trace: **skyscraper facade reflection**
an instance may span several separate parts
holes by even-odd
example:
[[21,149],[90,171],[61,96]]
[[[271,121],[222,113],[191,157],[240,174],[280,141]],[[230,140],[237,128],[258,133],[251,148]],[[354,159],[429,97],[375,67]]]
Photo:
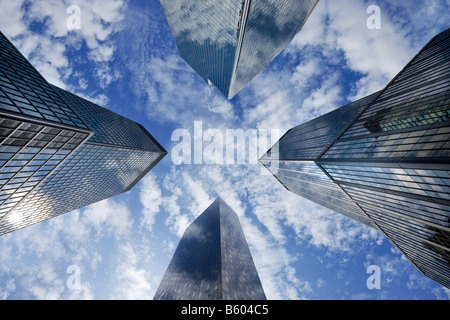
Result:
[[0,236],[5,234],[130,190],[166,153],[159,143],[141,125],[48,83],[1,32],[0,35]]
[[167,270],[155,295],[154,300],[265,300],[266,298],[237,214],[219,197],[215,202],[208,207],[186,230],[171,260]]
[[294,37],[298,33],[317,4],[318,0],[261,0],[257,1],[247,0],[227,0],[223,1],[209,0],[198,1],[186,0],[160,0],[181,57],[206,81],[213,84],[228,98],[232,98],[284,49],[288,46]]
[[259,160],[270,170],[270,161],[278,161],[278,171],[272,173],[288,190],[379,230],[426,276],[450,289],[450,106],[450,28],[433,38],[413,59],[383,90],[290,130],[277,143],[278,153],[271,150]]

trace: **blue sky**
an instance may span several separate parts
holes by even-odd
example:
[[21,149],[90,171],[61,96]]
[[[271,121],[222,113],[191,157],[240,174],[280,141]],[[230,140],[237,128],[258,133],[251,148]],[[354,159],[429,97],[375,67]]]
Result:
[[[202,122],[203,130],[214,129],[224,133],[226,129],[278,130],[280,136],[290,128],[383,88],[434,35],[448,28],[448,0],[403,0],[399,1],[321,0],[305,26],[289,47],[231,101],[226,100],[219,91],[203,82],[179,56],[158,0],[15,0],[2,0],[0,4],[0,29],[50,82],[73,92],[144,125],[169,152],[178,144],[170,138],[175,130],[183,129],[194,137],[194,122]],[[185,228],[220,195],[239,215],[268,299],[288,300],[317,299],[450,299],[450,292],[422,275],[379,233],[286,191],[271,175],[263,174],[259,164],[175,164],[170,153],[130,192],[7,235],[0,238],[0,299],[152,299]],[[381,30],[369,30],[365,23],[370,16],[366,11],[371,4],[381,8]],[[81,30],[68,30],[67,23],[69,5],[78,5],[81,10]],[[367,267],[377,265],[381,273],[381,289],[369,290]],[[79,286],[75,288],[69,285],[74,267],[78,272]]]

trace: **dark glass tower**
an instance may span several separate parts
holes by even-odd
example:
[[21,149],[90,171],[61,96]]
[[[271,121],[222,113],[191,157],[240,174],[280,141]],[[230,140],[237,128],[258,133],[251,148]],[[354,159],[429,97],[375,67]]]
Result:
[[266,297],[237,215],[222,199],[218,198],[215,202],[198,217],[186,230],[179,244],[157,291],[154,300],[265,300]]
[[383,90],[290,130],[260,160],[288,190],[379,230],[425,275],[450,289],[450,57],[450,28],[433,38],[413,59]]
[[5,234],[130,190],[145,174],[165,156],[166,152],[152,136],[141,125],[48,83],[8,40],[4,35],[0,32],[0,236]]
[[191,0],[160,0],[180,54],[183,59],[206,81],[213,84],[228,98],[232,98],[284,49],[288,46],[294,37],[301,29],[319,0],[260,0],[256,1],[248,0],[226,0],[222,1],[210,0],[195,1]]

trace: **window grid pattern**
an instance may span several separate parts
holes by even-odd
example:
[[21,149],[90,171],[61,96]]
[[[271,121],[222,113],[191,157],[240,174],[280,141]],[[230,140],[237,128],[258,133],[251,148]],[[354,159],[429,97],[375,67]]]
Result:
[[0,222],[21,201],[26,197],[28,193],[49,175],[59,165],[66,159],[70,152],[79,146],[89,135],[81,133],[13,120],[0,117]]
[[408,197],[404,195],[391,193],[387,193],[382,189],[378,190],[372,189],[364,189],[358,186],[341,184],[342,188],[363,208],[376,208],[381,212],[392,213],[398,216],[407,218],[415,221],[419,221],[424,224],[435,226],[442,226],[442,228],[448,228],[448,221],[450,209],[450,206],[442,204],[414,198]]
[[408,258],[415,263],[418,268],[432,278],[438,277],[446,280],[440,283],[444,285],[449,283],[449,279],[448,275],[450,272],[450,255],[448,250],[443,250],[442,248],[438,248],[433,244],[431,244],[411,235],[407,236],[405,233],[401,232],[394,228],[381,224],[383,230],[391,241],[393,241]]
[[18,114],[21,114],[37,118],[85,129],[87,128],[82,121],[58,95],[47,82],[7,39],[0,31],[0,109]]
[[450,69],[450,32],[446,31],[440,36],[438,41],[433,41],[411,62],[352,126],[330,149],[323,157],[324,159],[339,158],[397,158],[401,161],[407,161],[412,158],[450,158],[450,83],[449,79]]
[[33,224],[91,204],[119,194],[130,184],[148,167],[155,161],[159,153],[138,150],[118,148],[89,144],[85,144],[77,150],[42,183],[28,194],[26,198],[0,223],[0,235],[14,231]]
[[[312,160],[326,171],[332,182],[338,184],[343,191],[365,214],[370,221],[384,232],[387,236],[423,273],[443,285],[449,287],[450,277],[450,174],[449,166],[450,152],[450,28],[431,41],[384,90],[378,93],[374,100],[361,109],[360,115],[350,123],[350,127],[318,158]],[[289,168],[280,162],[280,168],[272,173],[290,190],[327,207],[333,208],[319,196],[322,191],[314,190],[314,184],[324,190],[328,189],[327,179],[313,178],[307,167],[296,164],[304,154],[308,155],[308,143],[314,139],[307,128],[326,120],[326,115],[289,131],[278,143],[279,150],[291,152]],[[292,137],[288,142],[299,147],[299,151],[283,147],[286,137]],[[260,161],[265,165],[274,158],[271,153],[270,158],[264,156]],[[320,127],[317,127],[319,145],[322,134]]]
[[201,1],[181,0],[161,0],[165,14],[181,56],[205,81],[209,80],[223,93],[228,96],[234,62],[237,43],[240,30],[240,25],[242,10],[245,0],[226,0],[222,1],[208,0]]
[[[181,56],[205,81],[210,80],[229,100],[235,95],[289,44],[304,23],[316,4],[318,0],[287,0],[283,1],[273,0],[260,1],[240,0],[226,0],[222,1],[208,0],[201,1],[181,0],[161,0],[165,14]],[[245,14],[245,6],[250,6],[249,13]]]
[[49,84],[0,32],[0,236],[55,216],[68,212],[126,191],[135,185],[139,180],[166,152],[141,125]]
[[324,164],[323,167],[337,183],[352,183],[360,185],[362,187],[369,186],[389,190],[397,191],[409,194],[441,199],[450,199],[450,176],[448,171],[438,170],[412,169],[392,168],[365,167],[338,165],[330,165]]
[[[434,40],[411,62],[352,126],[339,141],[334,144],[323,157],[322,166],[345,190],[383,231],[424,274],[444,285],[450,283],[450,171],[446,169],[450,155],[450,38],[450,31],[448,30]],[[363,167],[356,164],[329,164],[334,159],[367,162]],[[370,165],[372,158],[386,163],[378,165],[374,162]],[[434,161],[439,168],[432,169]],[[394,162],[388,168],[387,162]]]
[[384,101],[382,108],[370,117],[364,117],[364,121],[356,122],[345,134],[344,138],[348,138],[376,133],[382,134],[388,132],[398,130],[403,130],[447,122],[450,118],[450,114],[448,108],[450,101],[450,94],[447,92],[442,92],[437,94],[424,97],[418,97],[398,103],[394,108],[390,101]]
[[218,300],[222,299],[221,272],[221,264],[220,213],[218,203],[214,203],[185,230],[185,231],[180,241],[154,297],[155,300]]
[[373,228],[374,225],[367,216],[341,188],[335,183],[322,171],[318,165],[313,162],[302,162],[304,161],[287,162],[281,161],[276,176],[288,190],[303,197],[359,222],[363,223]]
[[426,158],[446,158],[450,157],[450,131],[449,127],[443,127],[426,130],[413,131],[377,137],[366,137],[352,140],[340,141],[334,144],[332,148],[324,155],[322,159],[353,159],[357,158],[362,160],[367,159],[398,159],[398,161],[404,161],[409,159]]
[[398,161],[421,158],[446,158],[450,157],[450,131],[449,127],[443,127],[426,130],[421,130],[394,134],[385,136],[375,137],[366,137],[352,140],[340,141],[334,144],[332,148],[324,155],[322,159],[374,159],[398,159]]
[[187,228],[173,256],[154,298],[156,300],[265,300],[266,298],[241,226],[237,215],[224,201],[219,198]]
[[227,300],[265,300],[266,297],[262,286],[247,242],[237,214],[223,201],[219,199],[220,211],[220,236],[221,240],[222,288],[222,299]]
[[[290,130],[279,142],[279,154],[278,158],[281,160],[315,160],[333,143],[356,118],[380,93],[376,93],[367,97],[331,112],[318,118],[312,120]],[[276,158],[276,155],[272,149],[271,158]]]
[[420,265],[420,268],[424,275],[448,288],[450,288],[450,280],[447,278],[435,272],[430,268],[425,265]]
[[424,60],[432,58],[432,56],[438,51],[442,51],[440,50],[444,49],[449,46],[450,40],[448,30],[441,33],[432,39],[427,46],[429,50],[425,50],[420,53],[416,58],[414,62],[414,63],[418,63]]
[[282,1],[276,0],[267,0],[265,1],[252,1],[246,29],[240,52],[236,73],[236,79],[230,91],[229,98],[233,97],[277,56],[287,47],[303,25],[317,3],[317,0],[286,0]]
[[[337,181],[345,190],[349,194],[388,237],[392,241],[398,246],[407,257],[417,265],[425,274],[424,267],[428,275],[434,274],[434,279],[438,273],[440,278],[448,280],[439,283],[444,284],[450,281],[450,209],[450,195],[440,198],[448,201],[447,205],[440,202],[433,202],[430,196],[415,198],[413,194],[407,194],[402,186],[402,193],[393,193],[394,188],[390,186],[377,189],[368,188],[354,184],[348,185],[344,182]],[[398,178],[404,180],[407,173],[422,174],[417,176],[418,180],[434,183],[442,183],[442,180],[450,178],[447,171],[419,170],[407,170],[399,169],[398,174],[403,173],[403,177]],[[378,177],[379,182],[387,177],[381,173]],[[381,182],[376,186],[381,188]],[[430,180],[429,174],[433,175]],[[360,177],[359,181],[365,179]]]
[[154,142],[154,139],[144,128],[133,121],[102,107],[55,86],[51,85],[55,92],[57,92],[67,104],[71,107],[90,129],[96,133],[88,140],[91,142],[142,149],[153,151],[161,152],[161,147]]
[[[385,211],[377,210],[366,206],[367,213],[375,220],[382,230],[394,230],[398,237],[402,236],[407,240],[411,238],[425,243],[432,240],[432,245],[437,245],[437,247],[448,247],[450,242],[449,232],[438,228],[434,228],[414,220],[410,220],[390,213]],[[449,260],[450,258],[450,250],[448,250],[446,255]],[[416,249],[423,246],[423,245],[416,247]]]

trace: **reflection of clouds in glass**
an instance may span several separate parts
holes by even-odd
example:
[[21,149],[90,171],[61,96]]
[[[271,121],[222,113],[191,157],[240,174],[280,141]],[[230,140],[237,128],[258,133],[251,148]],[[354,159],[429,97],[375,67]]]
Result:
[[[36,216],[30,218],[31,212],[30,208],[23,209],[23,203],[27,202],[27,197],[36,193],[35,187],[49,176],[53,170],[67,158],[72,149],[82,142],[83,138],[87,138],[87,134],[78,134],[74,132],[47,127],[23,123],[17,128],[35,127],[40,134],[30,136],[30,132],[23,131],[19,134],[27,133],[28,143],[24,148],[6,146],[2,147],[0,151],[3,157],[8,156],[9,161],[0,168],[0,177],[3,178],[0,188],[1,203],[0,224],[0,234],[4,234],[34,223],[39,222],[39,215],[47,219],[47,213],[43,213],[41,205],[49,203],[44,196],[41,202],[36,204],[37,212]],[[47,146],[43,148],[29,147],[35,145]],[[23,140],[23,144],[27,140]],[[58,147],[62,149],[54,149]]]
[[[448,283],[448,281],[440,277],[439,273],[448,274],[450,270],[448,248],[450,243],[448,235],[449,222],[448,215],[450,207],[444,204],[446,200],[438,192],[444,188],[442,178],[447,177],[448,173],[444,171],[434,170],[422,170],[390,168],[350,167],[340,166],[341,181],[344,175],[355,176],[349,169],[358,170],[364,174],[354,181],[352,185],[341,184],[345,190],[369,216],[392,242],[427,276],[440,283]],[[434,197],[439,203],[432,202],[430,197]],[[374,185],[377,189],[371,189]],[[420,188],[421,193],[416,189]]]
[[343,182],[393,191],[401,192],[408,194],[428,197],[432,197],[445,200],[450,191],[450,187],[446,186],[445,182],[441,179],[439,170],[428,170],[392,168],[384,168],[363,166],[339,165],[329,165],[325,164],[323,166],[335,181]]
[[265,295],[250,251],[242,228],[237,215],[225,202],[219,199],[221,210],[221,238],[223,239],[221,243],[222,249],[221,255],[222,263],[222,281],[223,299],[237,300],[244,299],[265,299]]
[[187,63],[206,81],[215,85],[224,95],[230,99],[288,45],[304,23],[318,0],[287,0],[283,1],[273,0],[248,1],[238,0],[217,1],[213,0],[202,1],[182,0],[162,0],[161,2],[180,54]]
[[220,267],[220,238],[218,209],[214,204],[206,210],[206,214],[200,215],[186,230],[176,250],[159,288],[155,295],[155,300],[177,300],[190,299],[215,300],[220,298]]
[[437,253],[440,257],[446,261],[446,266],[450,273],[450,253],[448,249],[450,246],[450,217],[448,217],[445,224],[446,230],[441,229],[434,226],[427,225],[426,227],[429,232],[426,244],[424,244],[425,248]]
[[[113,181],[117,181],[120,185],[122,190],[126,188],[131,184],[159,157],[159,153],[147,151],[115,148],[110,148],[120,150],[118,157],[109,157],[104,161],[99,162],[101,170],[107,175],[113,177]],[[94,180],[93,183],[97,183]]]
[[160,149],[155,143],[145,128],[131,120],[93,103],[74,94],[52,85],[51,86],[63,99],[70,107],[83,121],[95,134],[90,138],[90,142],[121,146],[131,147],[155,151],[160,151]]
[[280,1],[276,0],[267,0],[263,1],[253,1],[248,19],[247,26],[236,72],[236,82],[232,89],[232,95],[237,93],[283,50],[287,47],[307,19],[309,14],[317,2],[316,0],[309,0],[305,1],[291,0]]
[[139,177],[142,172],[152,164],[160,154],[146,151],[85,144],[81,147],[48,177],[44,182],[31,192],[27,196],[7,218],[0,227],[10,226],[15,230],[91,204],[119,194]]
[[339,186],[334,183],[313,161],[304,161],[286,162],[282,161],[279,170],[276,176],[290,191],[317,203],[364,224],[374,227],[373,223],[368,219],[366,215],[359,207],[355,205],[351,198],[346,195]]
[[[24,203],[18,204],[20,205],[5,217],[0,226],[3,230],[11,229],[6,232],[8,232],[20,229],[28,226],[48,219],[54,217],[54,209],[53,211],[54,204],[53,199],[48,195],[42,192],[37,191],[32,193],[31,197],[35,198],[32,205],[27,205],[26,198]],[[35,207],[36,199],[38,203]]]
[[227,97],[232,75],[239,30],[240,12],[243,1],[239,0],[218,1],[214,0],[200,1],[182,0],[174,1],[173,0],[161,1],[179,52],[181,56],[203,79],[212,83]]
[[178,246],[160,286],[155,295],[155,300],[180,300],[189,299],[214,300],[221,299],[230,300],[266,299],[263,290],[237,215],[219,198],[187,228]]
[[244,0],[223,0],[225,1],[209,0],[196,1],[188,0],[162,0],[161,3],[163,7],[168,21],[171,27],[172,33],[176,41],[190,41],[202,46],[208,40],[219,46],[223,46],[227,44],[235,44],[237,37],[236,29],[238,29],[240,13]]

